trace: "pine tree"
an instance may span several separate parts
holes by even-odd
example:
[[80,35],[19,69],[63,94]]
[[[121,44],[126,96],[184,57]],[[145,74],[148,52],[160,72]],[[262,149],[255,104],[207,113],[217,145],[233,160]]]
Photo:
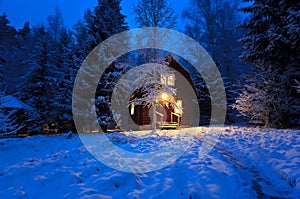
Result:
[[[121,13],[120,0],[98,0],[98,5],[93,10],[89,10],[85,13],[84,20],[77,22],[74,27],[74,33],[76,40],[74,55],[75,54],[74,60],[78,67],[92,50],[103,41],[116,34],[124,31],[128,29],[127,25],[125,21],[125,16]],[[115,68],[113,63],[104,74],[99,82],[100,85],[103,83],[107,86],[98,86],[96,93],[96,102],[97,112],[100,117],[100,121],[105,127],[110,117],[111,113],[108,108],[110,105],[109,99],[112,92],[113,87],[107,85],[113,85],[116,78],[115,74],[121,75],[122,69]],[[80,96],[73,96],[75,107],[80,109],[73,110],[77,117],[80,117],[82,121],[91,122],[98,122],[96,121],[89,121],[89,115],[83,115],[85,107],[81,105],[85,98],[85,93],[90,84],[89,83],[89,78],[81,80],[84,87]],[[87,77],[93,77],[94,75],[87,66],[84,71],[87,75]],[[126,41],[120,41],[119,46],[126,45]]]
[[[293,123],[297,123],[297,119],[300,111],[298,104],[300,104],[299,97],[294,87],[296,82],[295,80],[299,80],[300,72],[298,65],[300,61],[300,46],[300,39],[299,28],[300,30],[299,18],[300,4],[296,1],[281,0],[269,1],[265,1],[253,0],[251,5],[241,9],[243,12],[251,14],[250,20],[247,21],[241,26],[249,31],[247,33],[241,40],[243,43],[243,53],[241,57],[244,62],[251,63],[253,64],[253,69],[258,73],[263,73],[268,70],[274,71],[278,71],[280,78],[275,78],[273,84],[275,85],[279,80],[281,91],[275,88],[269,88],[268,94],[272,95],[276,94],[282,98],[270,111],[271,124],[278,127],[288,126]],[[285,93],[285,95],[281,95],[281,93]],[[265,97],[269,98],[272,96],[267,96]]]
[[[77,61],[81,64],[88,54],[98,45],[105,40],[114,35],[124,31],[128,30],[127,22],[126,24],[125,20],[125,16],[121,12],[120,0],[98,0],[97,6],[92,10],[88,10],[85,12],[84,19],[77,22],[74,26],[74,34],[76,42],[76,47],[75,51]],[[119,45],[123,44],[121,40]]]
[[34,129],[37,131],[41,131],[42,126],[47,124],[54,123],[56,120],[55,116],[51,112],[55,108],[52,103],[55,97],[57,81],[55,73],[57,72],[56,67],[50,62],[51,54],[51,39],[49,35],[45,30],[44,26],[34,29],[34,36],[36,39],[34,47],[32,52],[30,56],[31,63],[30,63],[32,70],[27,73],[24,77],[24,81],[21,83],[20,87],[21,89],[18,94],[21,100],[22,100],[31,106],[35,108],[39,116],[39,120],[36,120],[34,124],[31,124],[36,127]]
[[7,60],[6,59],[4,56],[4,47],[0,42],[0,97],[4,95],[5,94],[6,86],[6,85],[4,77],[5,70],[4,65]]
[[[3,136],[12,136],[17,135],[19,131],[23,129],[25,126],[25,122],[21,121],[22,122],[18,121],[21,119],[17,118],[17,112],[19,112],[15,109],[9,110],[11,111],[6,111],[2,108],[0,108],[0,124],[1,122],[0,131],[0,135]],[[1,95],[0,98],[1,100]]]
[[74,57],[73,53],[74,43],[72,39],[72,32],[68,31],[69,30],[63,29],[59,37],[60,39],[58,45],[58,57],[57,55],[58,61],[56,64],[57,68],[57,75],[58,82],[56,90],[56,94],[54,103],[56,104],[57,108],[57,114],[58,118],[57,118],[59,125],[60,131],[64,132],[73,129],[72,119],[73,121],[72,114],[72,93],[73,89],[74,79],[76,75],[77,69],[75,65]]
[[19,45],[17,40],[16,38],[17,32],[15,28],[9,25],[10,23],[6,14],[7,13],[3,13],[0,17],[0,41],[1,53],[2,59],[3,57],[5,61],[3,61],[3,59],[1,64],[3,69],[2,72],[4,72],[3,76],[5,80],[6,84],[7,88],[8,87],[7,91],[10,92],[10,90],[16,85],[13,85],[14,82],[16,78],[14,75],[16,72],[18,75],[18,70],[16,66],[17,64],[18,66],[18,58],[16,52],[15,52]]
[[90,51],[102,42],[111,36],[124,31],[128,29],[127,24],[125,21],[125,16],[121,12],[120,0],[98,0],[98,5],[92,10],[87,10],[85,14],[84,19],[86,25],[87,31],[89,37],[87,41],[89,45]]
[[240,10],[246,13],[252,14],[250,20],[245,22],[242,27],[248,30],[245,36],[241,41],[243,42],[243,53],[241,57],[245,62],[249,62],[265,68],[272,67],[280,70],[280,72],[287,71],[289,68],[294,66],[296,59],[288,59],[298,55],[299,49],[299,33],[294,32],[299,29],[299,23],[295,23],[299,17],[299,11],[300,7],[299,2],[282,0],[268,1],[261,1],[253,0],[251,5]]
[[12,40],[14,39],[17,32],[13,27],[9,25],[10,21],[9,21],[6,13],[2,13],[4,14],[0,15],[0,41],[5,43],[5,44],[9,45]]
[[[29,22],[25,22],[23,28],[22,28],[18,30],[17,37],[19,47],[14,50],[15,58],[17,65],[15,69],[14,70],[14,75],[22,77],[23,76],[29,71],[30,71],[31,63],[32,61],[28,55],[30,55],[32,51],[32,48],[34,44],[34,40],[33,36],[32,29]],[[20,83],[21,78],[18,78],[15,83],[17,85],[21,83],[21,81]],[[16,71],[18,71],[18,74],[16,74]],[[19,88],[15,89],[18,90],[18,89]]]
[[19,28],[18,35],[21,36],[22,39],[26,40],[30,35],[31,31],[30,24],[29,22],[25,22],[23,27],[24,28],[20,29]]
[[75,40],[75,44],[73,50],[75,62],[76,66],[79,68],[83,61],[89,53],[93,48],[90,46],[92,35],[89,34],[88,30],[87,25],[85,22],[85,20],[79,20],[73,27],[74,30],[73,33]]

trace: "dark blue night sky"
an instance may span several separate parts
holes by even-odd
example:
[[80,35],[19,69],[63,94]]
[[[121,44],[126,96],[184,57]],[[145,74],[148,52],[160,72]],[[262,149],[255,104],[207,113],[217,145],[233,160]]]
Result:
[[[48,16],[54,13],[56,7],[58,7],[62,12],[64,19],[65,25],[70,27],[77,21],[82,18],[85,10],[89,8],[93,8],[97,4],[97,0],[26,0],[22,1],[18,0],[0,0],[0,13],[6,12],[11,23],[11,24],[17,28],[21,28],[26,21],[30,21],[31,25],[35,26],[44,23],[47,17]],[[134,14],[132,9],[132,5],[138,1],[135,0],[123,0],[122,3],[123,13],[127,16],[127,20],[131,28],[135,28],[134,19]],[[172,5],[178,15],[178,29],[182,29],[183,27],[181,19],[181,11],[188,5],[188,1],[171,0]]]

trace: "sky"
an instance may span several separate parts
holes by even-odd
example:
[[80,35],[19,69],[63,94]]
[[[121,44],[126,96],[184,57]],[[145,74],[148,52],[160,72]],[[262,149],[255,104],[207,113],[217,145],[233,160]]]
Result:
[[[39,25],[46,22],[47,16],[54,14],[56,7],[58,7],[62,12],[65,24],[66,25],[71,28],[74,23],[79,20],[83,18],[84,11],[89,8],[92,8],[97,5],[97,0],[0,0],[0,13],[6,12],[10,21],[12,26],[16,27],[17,29],[22,28],[24,23],[28,21],[34,26]],[[135,28],[134,15],[132,7],[138,0],[123,0],[121,5],[123,9],[121,12],[127,16],[127,21],[130,27],[131,28]],[[178,27],[179,30],[183,28],[181,17],[181,13],[183,9],[187,7],[189,1],[175,0],[170,0],[175,11],[178,15],[179,24]]]

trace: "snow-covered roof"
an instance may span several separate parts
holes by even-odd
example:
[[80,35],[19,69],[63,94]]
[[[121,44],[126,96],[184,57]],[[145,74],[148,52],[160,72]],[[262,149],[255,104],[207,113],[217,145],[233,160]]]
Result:
[[8,96],[4,96],[0,98],[0,107],[3,108],[17,108],[29,110],[30,110],[34,109],[23,102],[16,98],[10,95],[6,95]]

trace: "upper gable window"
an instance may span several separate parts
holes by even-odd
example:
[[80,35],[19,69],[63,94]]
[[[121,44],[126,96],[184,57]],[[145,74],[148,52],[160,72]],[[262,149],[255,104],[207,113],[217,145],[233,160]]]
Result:
[[171,86],[175,86],[175,76],[174,74],[170,74],[168,75],[161,75],[161,84]]
[[167,76],[161,75],[161,83],[162,85],[166,85],[167,82],[166,77]]
[[175,78],[174,74],[170,74],[168,77],[168,85],[171,86],[175,86]]

